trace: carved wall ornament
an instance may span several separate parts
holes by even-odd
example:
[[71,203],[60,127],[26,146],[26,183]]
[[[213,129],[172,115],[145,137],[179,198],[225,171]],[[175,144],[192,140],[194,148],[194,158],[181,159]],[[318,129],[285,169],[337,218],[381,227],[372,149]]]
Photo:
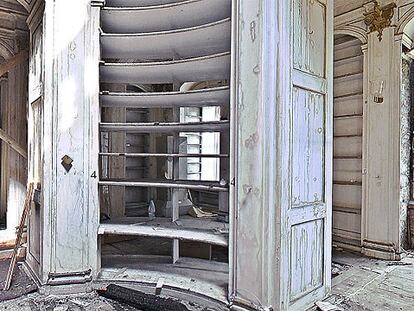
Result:
[[383,30],[391,25],[391,20],[394,14],[394,9],[397,5],[395,3],[391,3],[382,7],[375,0],[373,10],[364,14],[365,18],[364,19],[365,24],[369,27],[370,32],[378,31],[379,42],[382,40],[382,36]]

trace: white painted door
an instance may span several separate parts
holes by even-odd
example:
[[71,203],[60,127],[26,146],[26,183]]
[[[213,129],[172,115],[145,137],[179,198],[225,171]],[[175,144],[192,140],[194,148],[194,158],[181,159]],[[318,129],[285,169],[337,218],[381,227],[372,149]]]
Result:
[[333,0],[294,0],[292,10],[293,29],[292,36],[293,59],[292,70],[292,86],[289,129],[290,153],[290,197],[287,215],[288,236],[287,246],[289,286],[287,290],[288,310],[302,310],[315,300],[324,298],[330,287],[331,244],[332,174],[332,56],[333,52],[332,13]]

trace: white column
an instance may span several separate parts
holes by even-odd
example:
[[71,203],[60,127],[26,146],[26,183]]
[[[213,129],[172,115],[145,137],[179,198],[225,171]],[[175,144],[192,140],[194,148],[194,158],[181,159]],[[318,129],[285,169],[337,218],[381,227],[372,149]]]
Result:
[[[71,282],[80,283],[91,280],[98,271],[97,244],[98,207],[97,180],[92,173],[97,172],[98,115],[99,67],[99,8],[91,6],[90,1],[86,0],[75,1],[55,0],[46,2],[44,24],[44,97],[44,171],[44,202],[42,268],[41,281],[46,284],[55,285]],[[66,170],[61,161],[66,156],[72,160],[70,169]]]
[[[240,0],[233,16],[237,31],[233,35],[235,45],[233,58],[234,62],[233,85],[236,91],[232,96],[236,106],[231,112],[233,121],[231,135],[232,153],[236,161],[231,161],[230,177],[232,188],[230,194],[231,223],[230,256],[230,301],[236,306],[247,306],[253,308],[275,306],[280,302],[280,274],[278,257],[280,253],[279,237],[276,232],[279,220],[276,214],[276,198],[278,189],[276,187],[277,161],[277,102],[289,93],[288,79],[284,87],[276,79],[285,75],[288,67],[278,69],[278,65],[282,66],[280,54],[288,51],[289,36],[284,25],[280,30],[278,24],[287,21],[278,19],[289,14],[287,1],[258,1]],[[287,61],[284,66],[290,66]]]

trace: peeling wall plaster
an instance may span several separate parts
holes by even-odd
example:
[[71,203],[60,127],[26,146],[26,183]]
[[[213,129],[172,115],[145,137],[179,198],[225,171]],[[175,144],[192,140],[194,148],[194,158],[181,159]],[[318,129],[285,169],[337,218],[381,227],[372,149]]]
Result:
[[413,82],[413,62],[404,58],[402,59],[401,86],[400,119],[400,200],[400,224],[401,246],[406,249],[407,243],[407,211],[408,203],[411,198],[411,185],[410,181],[411,173],[410,167],[411,163],[411,152],[412,148],[411,143],[411,133],[412,121],[411,114]]

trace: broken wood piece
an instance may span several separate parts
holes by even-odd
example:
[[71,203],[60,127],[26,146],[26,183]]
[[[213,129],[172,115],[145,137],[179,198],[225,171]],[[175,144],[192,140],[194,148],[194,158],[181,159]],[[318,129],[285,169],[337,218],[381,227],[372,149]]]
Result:
[[409,266],[413,265],[413,263],[405,262],[398,261],[394,262],[391,262],[387,263],[387,266]]
[[165,282],[165,279],[163,278],[159,278],[157,283],[156,286],[155,294],[158,295],[160,295]]
[[190,208],[188,212],[189,215],[195,218],[208,218],[217,216],[216,214],[204,211],[201,209],[197,207],[194,206]]
[[4,288],[4,292],[10,289],[12,278],[15,268],[17,260],[19,248],[20,249],[23,232],[28,214],[31,206],[31,202],[33,201],[34,191],[34,183],[30,183],[27,191],[24,206],[17,233],[16,240],[11,261],[8,272],[6,278]]
[[182,303],[179,300],[171,298],[164,298],[159,296],[147,294],[139,291],[119,286],[114,284],[109,284],[105,289],[97,290],[98,294],[103,297],[118,301],[119,302],[124,303],[136,308],[148,311],[188,311],[189,309]]
[[18,65],[27,60],[29,56],[29,52],[27,50],[23,50],[8,60],[6,63],[0,64],[0,77],[11,70]]
[[319,301],[314,304],[318,307],[318,310],[323,311],[343,311],[343,309],[335,305],[328,302]]
[[115,279],[118,278],[124,274],[127,270],[127,268],[125,267],[120,270],[114,273],[115,274],[111,277]]
[[4,130],[0,129],[0,139],[6,143],[10,147],[18,153],[24,158],[27,159],[28,156],[27,153],[26,149],[21,146],[20,145],[17,141],[5,132]]

